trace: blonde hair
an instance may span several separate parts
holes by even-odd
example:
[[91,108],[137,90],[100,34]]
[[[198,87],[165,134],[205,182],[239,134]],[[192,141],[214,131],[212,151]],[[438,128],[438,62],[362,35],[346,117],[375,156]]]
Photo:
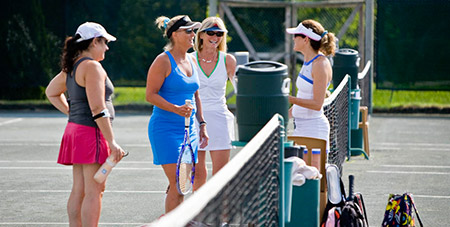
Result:
[[[180,15],[170,18],[163,16],[158,17],[155,21],[156,26],[164,32],[163,37],[167,37],[167,32],[169,28],[175,24],[174,23],[186,15]],[[170,37],[168,43],[164,46],[164,50],[166,51],[170,51],[173,48],[174,44],[172,37]]]
[[313,49],[319,51],[323,53],[327,56],[334,56],[336,48],[336,39],[334,33],[330,33],[328,32],[324,35],[325,30],[322,25],[318,22],[314,20],[310,19],[300,22],[307,28],[311,28],[313,31],[315,33],[322,36],[322,38],[318,41],[317,41],[310,39],[310,43]]
[[[208,17],[202,21],[202,24],[195,36],[195,40],[194,49],[195,51],[200,52],[203,48],[203,41],[200,37],[200,33],[204,30],[215,26],[216,25],[221,29],[226,31],[227,30],[224,23],[222,19],[218,17]],[[227,38],[227,32],[224,32],[224,34],[222,37],[221,41],[218,46],[218,51],[226,52],[227,50],[227,42],[226,44]]]

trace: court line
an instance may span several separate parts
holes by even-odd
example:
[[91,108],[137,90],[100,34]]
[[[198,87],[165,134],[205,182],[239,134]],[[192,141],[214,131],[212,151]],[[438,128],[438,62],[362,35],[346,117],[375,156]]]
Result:
[[[0,167],[0,170],[69,170],[71,171],[72,170],[71,166],[62,166],[60,167]],[[117,171],[123,171],[121,170],[130,171],[162,171],[164,170],[160,167],[153,167],[155,168],[149,167],[115,167],[114,170]],[[212,168],[208,168],[208,171],[212,171]]]
[[379,173],[396,174],[418,174],[435,175],[450,175],[450,172],[423,172],[413,171],[415,172],[409,171],[384,171],[370,170],[365,172],[372,173]]
[[382,147],[387,146],[403,147],[406,146],[418,146],[435,147],[448,147],[450,144],[450,143],[403,143],[385,142],[381,142],[377,143],[377,145]]
[[[0,160],[0,163],[52,163],[56,164],[56,160]],[[154,165],[153,162],[154,161],[131,161],[125,160],[120,162],[122,165],[127,164],[147,164]],[[212,165],[212,162],[206,162],[206,164]]]
[[[0,142],[0,145],[5,146],[32,146],[30,145],[37,146],[59,146],[62,145],[58,142],[47,142],[37,141],[33,142],[27,141],[22,141],[24,142],[13,140],[6,140],[2,142]],[[145,148],[150,147],[150,144],[122,144],[122,147],[126,147],[124,148],[131,147],[129,148],[134,147]]]
[[413,194],[413,197],[416,198],[428,198],[443,199],[450,199],[450,196],[441,196],[425,195],[419,195]]
[[[370,149],[381,151],[384,150],[391,151],[396,150],[394,151],[401,150],[414,150],[431,151],[435,151],[439,152],[444,151],[450,151],[450,147],[400,147],[374,147]],[[448,146],[450,146],[449,144]]]
[[[67,226],[69,225],[68,221],[67,223],[59,222],[0,222],[0,226],[5,225],[11,225],[15,226],[19,225],[23,225],[27,226],[32,225],[39,225],[43,226],[52,225],[63,225]],[[128,225],[141,226],[146,224],[144,223],[99,223],[99,225],[110,225],[114,226],[121,225]]]
[[392,168],[390,167],[407,168],[429,168],[442,169],[440,168],[445,169],[450,169],[450,166],[440,166],[424,165],[379,165],[382,167],[387,167]]
[[18,118],[10,120],[4,122],[0,122],[0,126],[2,126],[8,124],[15,123],[23,120],[23,118]]
[[[13,190],[0,190],[0,193],[69,193],[72,191],[70,190],[19,190],[15,189]],[[116,193],[131,194],[129,193],[138,194],[164,194],[167,192],[165,191],[141,191],[123,190],[105,190],[105,193]]]

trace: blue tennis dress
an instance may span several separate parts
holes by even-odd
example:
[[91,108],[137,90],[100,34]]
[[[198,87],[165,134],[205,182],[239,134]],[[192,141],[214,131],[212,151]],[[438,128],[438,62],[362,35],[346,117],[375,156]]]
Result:
[[[148,125],[148,135],[151,145],[153,156],[153,164],[158,165],[177,163],[177,159],[184,139],[184,126],[185,118],[177,114],[162,109],[156,106],[153,107],[153,112]],[[162,97],[167,101],[176,105],[184,105],[186,99],[190,99],[194,109],[190,118],[190,138],[197,162],[198,139],[197,132],[194,122],[194,118],[196,111],[196,106],[194,97],[194,93],[199,89],[199,83],[198,72],[193,67],[194,65],[191,58],[189,58],[193,73],[191,77],[186,76],[183,72],[181,72],[170,52],[166,51],[171,63],[171,72],[168,77],[166,77],[158,93]]]

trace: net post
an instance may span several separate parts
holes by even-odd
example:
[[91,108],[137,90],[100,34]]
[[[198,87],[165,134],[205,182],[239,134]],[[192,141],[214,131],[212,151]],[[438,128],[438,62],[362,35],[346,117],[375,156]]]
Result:
[[279,117],[278,118],[280,126],[279,125],[280,141],[280,149],[279,164],[280,168],[279,175],[279,198],[278,217],[279,225],[280,227],[284,227],[285,225],[285,219],[284,221],[285,213],[285,197],[286,197],[285,193],[284,174],[285,170],[284,165],[284,151],[285,145],[283,144],[287,141],[286,136],[286,131],[284,125],[284,120],[283,116],[279,114],[274,114]]
[[348,89],[347,93],[348,107],[348,120],[347,122],[348,138],[347,138],[349,142],[348,141],[347,148],[347,161],[349,161],[351,156],[351,150],[350,146],[351,136],[351,126],[350,128],[351,120],[351,104],[350,106],[351,100],[351,79],[349,75],[347,73],[346,77],[348,78]]

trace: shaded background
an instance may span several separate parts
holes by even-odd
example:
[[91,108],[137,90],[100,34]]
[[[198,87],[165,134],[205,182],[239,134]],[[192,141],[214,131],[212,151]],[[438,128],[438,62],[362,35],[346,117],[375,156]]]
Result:
[[446,0],[377,0],[378,7],[377,11],[376,30],[375,34],[376,40],[375,44],[376,76],[377,89],[406,90],[450,90],[450,74],[448,69],[449,61],[448,56],[450,52],[450,46],[448,40],[450,33],[450,25],[448,17],[450,10],[450,1]]
[[60,71],[59,60],[65,36],[73,36],[78,26],[87,21],[97,22],[103,25],[107,31],[117,37],[118,41],[109,43],[110,48],[105,59],[102,64],[115,84],[121,86],[130,86],[136,85],[145,86],[146,74],[149,66],[153,60],[161,51],[166,42],[162,36],[162,32],[155,26],[154,22],[157,17],[162,15],[172,17],[181,14],[188,14],[192,20],[202,21],[205,17],[207,0],[167,0],[163,1],[151,0],[99,0],[95,1],[81,0],[76,1],[46,0],[9,0],[4,2],[0,15],[2,23],[0,27],[0,50],[2,54],[0,58],[0,67],[2,76],[0,78],[0,99],[9,99],[44,98],[43,90],[53,76]]
[[[106,58],[102,63],[108,74],[116,86],[145,86],[146,74],[149,66],[153,60],[161,51],[166,42],[161,32],[154,24],[154,20],[161,15],[171,17],[181,14],[188,14],[192,20],[201,21],[208,15],[208,0],[100,0],[94,1],[80,0],[76,1],[62,0],[4,0],[0,12],[1,23],[0,29],[0,99],[12,100],[29,99],[45,99],[44,88],[54,75],[60,71],[59,60],[64,39],[68,36],[73,35],[79,25],[87,21],[93,21],[101,24],[112,34],[118,38],[118,42],[112,42]],[[404,90],[450,90],[450,77],[447,71],[447,55],[450,51],[450,46],[446,40],[450,33],[450,26],[446,15],[450,12],[450,0],[376,0],[376,13],[374,78],[377,83],[377,89]],[[234,15],[258,53],[266,53],[268,56],[284,52],[284,8],[233,8]],[[299,21],[310,18],[320,21],[331,32],[337,33],[352,12],[351,8],[334,8],[308,8],[300,9],[297,16]],[[358,50],[358,15],[339,42],[340,47]],[[229,31],[228,44],[229,52],[246,51],[245,46],[230,22],[228,17],[224,19]]]

